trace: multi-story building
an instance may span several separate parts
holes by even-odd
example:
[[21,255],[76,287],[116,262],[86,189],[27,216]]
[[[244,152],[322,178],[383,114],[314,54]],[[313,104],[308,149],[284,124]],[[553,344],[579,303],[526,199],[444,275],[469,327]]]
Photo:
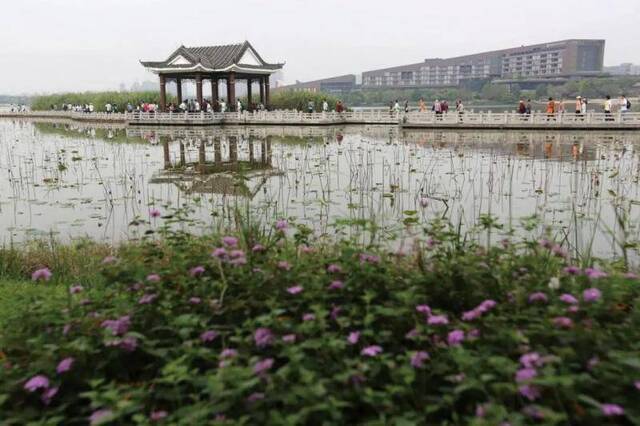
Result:
[[469,80],[498,79],[507,82],[517,81],[564,80],[571,77],[592,76],[602,74],[605,40],[566,40],[561,41],[506,49],[445,59],[435,58],[419,63],[365,72],[362,76],[362,88],[394,88],[458,86]]
[[621,63],[623,64],[612,66],[604,66],[604,72],[616,76],[631,76],[640,75],[640,65],[636,65],[632,63]]
[[308,92],[321,92],[338,93],[352,91],[356,86],[356,75],[351,74],[307,82],[302,82],[298,81],[294,84],[282,86],[278,87],[278,90],[305,91]]

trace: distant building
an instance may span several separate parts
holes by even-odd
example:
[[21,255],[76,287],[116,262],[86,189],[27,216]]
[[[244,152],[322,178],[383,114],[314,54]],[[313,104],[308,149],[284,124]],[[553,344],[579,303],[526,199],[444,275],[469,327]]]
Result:
[[339,93],[351,91],[356,88],[356,76],[352,74],[351,74],[324,79],[307,82],[302,82],[298,81],[294,84],[282,86],[278,87],[278,90],[287,90],[313,92],[320,92]]
[[614,66],[608,66],[604,67],[604,72],[616,76],[633,76],[640,75],[640,65],[636,65],[631,63],[624,63]]
[[435,58],[419,63],[365,72],[362,77],[362,88],[398,88],[459,86],[470,80],[499,80],[504,83],[565,81],[570,78],[602,75],[605,40],[566,40],[562,41],[505,49],[445,59]]

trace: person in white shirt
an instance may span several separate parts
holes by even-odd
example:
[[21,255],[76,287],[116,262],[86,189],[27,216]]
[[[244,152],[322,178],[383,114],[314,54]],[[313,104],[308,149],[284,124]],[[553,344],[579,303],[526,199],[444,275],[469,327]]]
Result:
[[201,108],[200,103],[196,100],[194,104],[195,113],[196,112],[200,112]]
[[329,108],[329,104],[328,103],[325,98],[325,100],[323,100],[322,107],[322,111],[324,112],[328,112]]
[[625,95],[622,95],[620,98],[620,110],[623,114],[624,113],[628,112],[628,101]]
[[89,112],[92,113],[94,112],[94,106],[91,102],[91,104],[89,104]]
[[237,103],[237,112],[242,112],[242,104],[240,100],[238,100]]
[[227,108],[226,102],[223,100],[221,100],[220,103],[220,111],[223,113],[225,113]]
[[611,114],[612,106],[611,96],[607,95],[603,107],[605,115],[605,121],[613,121],[613,118]]

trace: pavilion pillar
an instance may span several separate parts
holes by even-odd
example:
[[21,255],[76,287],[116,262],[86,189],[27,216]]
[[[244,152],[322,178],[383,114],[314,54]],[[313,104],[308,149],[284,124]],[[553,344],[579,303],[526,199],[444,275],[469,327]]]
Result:
[[248,111],[251,107],[252,101],[252,80],[253,79],[249,78],[247,80],[247,109]]
[[229,107],[229,111],[234,111],[236,107],[235,88],[235,72],[229,72],[227,79],[227,102]]
[[219,82],[217,78],[213,77],[211,80],[211,90],[212,88],[211,94],[212,98],[211,100],[212,104],[215,104],[218,100],[219,95],[218,91],[219,87],[218,86]]
[[269,109],[268,108],[270,103],[270,84],[269,77],[268,75],[264,77],[265,81],[265,108]]
[[161,112],[165,112],[166,110],[166,79],[164,75],[160,74],[159,76],[160,84],[160,92],[159,107]]
[[260,102],[264,107],[265,103],[265,98],[264,81],[264,77],[260,77],[259,80],[260,99]]
[[197,77],[196,75],[196,88],[197,100],[200,105],[201,109],[202,108],[203,102],[203,95],[202,82],[202,78],[199,74]]
[[182,82],[180,78],[176,78],[177,92],[177,99],[178,107],[182,102]]

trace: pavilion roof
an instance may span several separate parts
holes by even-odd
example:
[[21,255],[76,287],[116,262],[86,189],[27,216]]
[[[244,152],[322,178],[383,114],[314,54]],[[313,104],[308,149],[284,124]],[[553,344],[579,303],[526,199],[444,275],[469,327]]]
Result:
[[249,70],[275,71],[282,68],[284,64],[278,63],[273,64],[265,62],[262,58],[248,41],[239,44],[192,47],[179,46],[165,61],[140,61],[143,66],[155,72],[169,70],[178,72],[183,71],[230,71],[238,69]]

